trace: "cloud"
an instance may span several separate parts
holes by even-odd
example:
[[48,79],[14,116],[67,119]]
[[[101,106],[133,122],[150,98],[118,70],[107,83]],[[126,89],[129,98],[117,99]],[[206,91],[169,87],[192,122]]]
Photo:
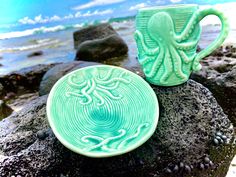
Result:
[[56,21],[60,21],[61,19],[59,16],[55,15],[51,17],[45,17],[43,18],[41,14],[37,16],[33,19],[28,18],[30,17],[25,17],[17,21],[21,24],[31,24],[46,23]]
[[177,3],[183,1],[181,0],[169,0],[173,3]]
[[41,14],[37,16],[32,19],[28,17],[25,17],[17,21],[21,24],[31,24],[31,25],[43,23],[53,22],[65,20],[76,18],[85,17],[96,16],[100,16],[108,14],[112,14],[113,12],[113,10],[111,9],[101,11],[97,10],[90,12],[92,11],[88,11],[84,13],[82,13],[79,11],[74,14],[69,14],[63,17],[58,17],[60,16],[55,15],[51,17],[43,17]]
[[124,1],[126,0],[93,0],[89,2],[88,3],[77,6],[72,8],[74,10],[80,10],[89,8],[97,6],[101,6],[106,5],[119,3]]
[[143,8],[149,6],[145,3],[139,3],[141,4],[137,4],[135,5],[130,7],[129,10],[130,11],[137,10],[141,8]]
[[100,16],[113,13],[113,10],[109,9],[102,11],[96,10],[92,12],[91,11],[87,11],[87,12],[82,14],[80,11],[76,13],[75,13],[74,17],[76,18],[83,17],[88,17],[97,15],[98,16],[99,15]]

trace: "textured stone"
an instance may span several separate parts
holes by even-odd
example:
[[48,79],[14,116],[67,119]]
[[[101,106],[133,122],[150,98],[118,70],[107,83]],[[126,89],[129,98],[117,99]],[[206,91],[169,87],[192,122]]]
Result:
[[[222,56],[224,57],[222,57],[210,56],[202,60],[202,62],[203,67],[202,68],[199,72],[196,72],[192,73],[191,78],[207,87],[213,94],[216,99],[234,125],[235,127],[236,125],[236,98],[235,100],[236,94],[236,58],[228,57]],[[215,55],[220,55],[219,52],[223,55],[225,54],[225,47],[222,47],[215,52],[219,54],[214,54]],[[227,47],[230,49],[232,50],[235,48],[231,47]]]
[[[233,138],[233,131],[231,123],[218,104],[208,89],[190,79],[187,83],[179,86],[166,88],[153,86],[159,100],[160,108],[160,116],[157,129],[153,136],[144,145],[129,153],[119,156],[109,158],[99,159],[87,158],[68,150],[62,145],[58,141],[50,130],[47,121],[45,108],[47,96],[40,97],[32,102],[18,113],[12,115],[0,122],[0,176],[22,175],[23,176],[67,176],[71,177],[88,176],[98,176],[102,177],[108,176],[121,177],[119,176],[164,177],[174,175],[187,176],[188,174],[202,177],[211,176],[225,176],[231,159],[234,153],[231,148],[231,142]],[[219,131],[228,138],[228,145],[215,147],[213,143],[213,139],[215,135]],[[208,157],[212,160],[215,165],[214,170],[199,170],[199,165],[204,159],[209,152]],[[177,172],[172,173],[172,169],[177,165],[182,163],[184,168],[182,168]],[[40,139],[38,135],[41,131],[48,132],[46,136]],[[166,174],[168,168],[171,174]]]

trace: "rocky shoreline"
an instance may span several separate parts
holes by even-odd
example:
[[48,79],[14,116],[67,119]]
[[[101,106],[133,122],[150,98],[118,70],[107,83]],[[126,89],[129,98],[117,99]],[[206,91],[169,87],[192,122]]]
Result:
[[[112,63],[113,59],[122,60],[127,57],[128,47],[123,40],[109,24],[90,27],[74,33],[75,45],[77,49],[76,60],[72,62],[43,65],[28,68],[0,77],[0,97],[1,101],[0,108],[0,127],[0,176],[15,176],[19,177],[28,176],[66,176],[70,177],[89,176],[134,176],[145,177],[186,176],[199,176],[204,177],[217,176],[222,177],[226,175],[231,160],[236,153],[234,142],[235,138],[234,127],[236,123],[236,104],[235,100],[236,90],[236,47],[232,45],[223,46],[208,57],[202,60],[203,69],[199,72],[193,73],[190,80],[186,83],[175,87],[162,87],[152,86],[158,98],[160,106],[160,118],[156,132],[149,141],[139,148],[121,156],[104,159],[92,159],[73,153],[63,146],[55,137],[48,124],[45,110],[47,95],[55,82],[64,75],[79,68],[100,64]],[[139,66],[127,68],[144,78],[143,74]],[[96,50],[92,51],[91,46],[95,46]]]

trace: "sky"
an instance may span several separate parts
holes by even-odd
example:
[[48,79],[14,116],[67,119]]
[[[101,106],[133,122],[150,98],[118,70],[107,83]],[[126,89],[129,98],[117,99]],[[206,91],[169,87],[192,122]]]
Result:
[[137,9],[149,6],[160,5],[173,4],[177,4],[179,3],[184,4],[188,3],[195,4],[208,5],[206,4],[212,5],[218,3],[235,2],[236,0],[195,0],[197,1],[189,0],[147,0],[149,1],[141,0],[0,0],[0,31],[7,31],[11,30],[15,28],[20,28],[25,29],[29,28],[42,26],[50,24],[62,24],[73,23],[77,21],[89,21],[97,19],[106,19],[116,17],[136,15]]

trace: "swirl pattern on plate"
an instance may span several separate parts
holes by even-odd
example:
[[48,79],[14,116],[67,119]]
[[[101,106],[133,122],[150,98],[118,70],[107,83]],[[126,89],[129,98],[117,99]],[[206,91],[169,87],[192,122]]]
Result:
[[92,157],[104,157],[118,155],[133,150],[145,142],[154,132],[157,124],[159,112],[157,98],[151,87],[139,76],[127,70],[117,67],[103,65],[83,68],[66,75],[55,84],[48,98],[47,109],[48,119],[54,133],[61,142],[70,149],[81,154]]

